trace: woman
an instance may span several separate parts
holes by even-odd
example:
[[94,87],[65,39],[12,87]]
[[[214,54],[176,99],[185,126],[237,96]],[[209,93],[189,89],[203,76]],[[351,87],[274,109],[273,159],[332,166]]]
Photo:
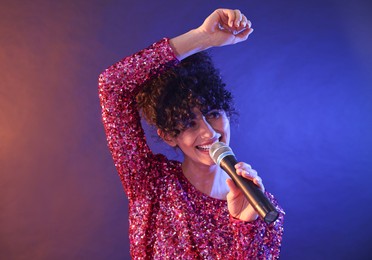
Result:
[[[145,49],[116,63],[101,74],[99,78],[99,93],[102,109],[103,119],[109,147],[129,201],[129,228],[132,258],[137,259],[275,259],[279,257],[282,232],[283,212],[271,194],[266,193],[279,210],[280,215],[277,221],[268,225],[259,217],[233,182],[211,159],[208,152],[211,145],[219,140],[229,145],[230,135],[229,119],[234,113],[231,95],[226,89],[210,59],[206,54],[200,52],[211,47],[227,45],[245,41],[253,30],[250,22],[239,10],[219,9],[209,15],[201,26],[182,35],[171,39],[165,38]],[[160,154],[153,154],[147,145],[141,124],[139,110],[148,122],[156,127],[158,135],[168,144],[181,150],[184,156],[183,162],[173,161]],[[235,166],[239,175],[251,180],[264,191],[262,180],[248,164],[241,162]]]

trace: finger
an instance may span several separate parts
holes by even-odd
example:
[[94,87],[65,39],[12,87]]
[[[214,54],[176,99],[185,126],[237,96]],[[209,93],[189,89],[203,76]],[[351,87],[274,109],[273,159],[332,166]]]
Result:
[[240,194],[240,190],[235,184],[233,180],[228,178],[226,181],[226,183],[228,187],[230,190],[230,195],[232,195],[232,197],[235,197],[239,195]]
[[242,174],[241,175],[246,178],[252,180],[258,176],[258,174],[256,170],[252,169],[247,169],[249,170],[242,170]]
[[258,176],[254,177],[252,180],[256,185],[260,185],[262,182],[262,178]]
[[264,192],[265,190],[262,180],[258,175],[257,177],[253,179],[253,183],[256,185]]
[[229,27],[233,27],[234,25],[234,24],[236,17],[235,11],[226,9],[224,11],[228,18],[228,25]]
[[[240,162],[235,165],[236,173],[241,176],[245,176],[243,177],[250,179],[254,178],[257,174],[257,172],[256,171],[252,169],[251,165],[248,164],[243,162]],[[252,174],[249,173],[252,171]]]
[[248,20],[246,16],[242,14],[242,19],[240,25],[243,27],[247,28],[251,28],[252,24],[250,20]]
[[238,162],[235,166],[236,169],[246,169],[244,168],[248,169],[252,169],[252,166],[249,164],[242,162]]
[[248,179],[249,179],[263,191],[265,191],[265,190],[262,179],[261,177],[257,175],[257,171],[253,170],[251,171],[250,171],[245,174],[243,174],[243,177],[247,178]]
[[241,14],[240,10],[236,9],[234,11],[235,16],[235,20],[234,24],[237,28],[238,27],[240,26],[240,23],[242,19],[242,12]]
[[252,22],[251,21],[247,19],[247,24],[250,29],[252,26]]
[[249,20],[245,17],[246,16],[242,14],[242,19],[240,23],[240,24],[242,27],[246,27],[247,25],[247,20]]
[[241,30],[237,31],[234,33],[233,33],[236,38],[239,39],[238,42],[247,40],[248,36],[253,32],[253,28],[250,28],[246,27]]

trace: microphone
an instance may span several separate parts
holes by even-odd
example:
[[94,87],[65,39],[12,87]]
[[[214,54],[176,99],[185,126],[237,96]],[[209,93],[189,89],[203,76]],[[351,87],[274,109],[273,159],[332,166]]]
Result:
[[236,185],[240,188],[247,199],[259,216],[263,218],[266,223],[269,224],[273,222],[278,218],[279,214],[275,207],[258,186],[253,183],[253,181],[247,179],[237,174],[234,166],[238,163],[232,150],[232,149],[222,142],[216,142],[210,147],[209,153],[214,162],[218,165],[229,175]]

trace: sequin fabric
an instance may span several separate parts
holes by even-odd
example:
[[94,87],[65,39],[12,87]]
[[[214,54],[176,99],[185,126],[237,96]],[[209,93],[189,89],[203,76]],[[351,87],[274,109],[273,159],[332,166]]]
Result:
[[103,121],[107,137],[108,145],[125,191],[129,199],[129,234],[131,255],[133,259],[278,259],[280,251],[283,229],[283,217],[284,213],[271,194],[266,193],[280,211],[280,215],[277,221],[269,225],[263,222],[260,218],[252,222],[243,222],[232,218],[228,213],[226,201],[212,198],[198,191],[183,175],[180,162],[169,160],[162,154],[153,154],[147,144],[140,120],[140,115],[136,108],[135,95],[145,81],[163,71],[170,66],[176,66],[179,62],[169,44],[169,39],[165,38],[131,56],[127,57],[105,70],[99,77],[99,94],[102,110]]

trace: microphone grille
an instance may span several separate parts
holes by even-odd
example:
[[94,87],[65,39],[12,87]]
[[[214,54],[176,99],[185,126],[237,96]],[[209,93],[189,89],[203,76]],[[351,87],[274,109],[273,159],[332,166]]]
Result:
[[214,162],[218,165],[219,165],[221,161],[224,157],[228,155],[233,155],[234,157],[234,153],[233,153],[231,148],[224,143],[222,142],[215,142],[211,147],[209,151],[210,156]]

